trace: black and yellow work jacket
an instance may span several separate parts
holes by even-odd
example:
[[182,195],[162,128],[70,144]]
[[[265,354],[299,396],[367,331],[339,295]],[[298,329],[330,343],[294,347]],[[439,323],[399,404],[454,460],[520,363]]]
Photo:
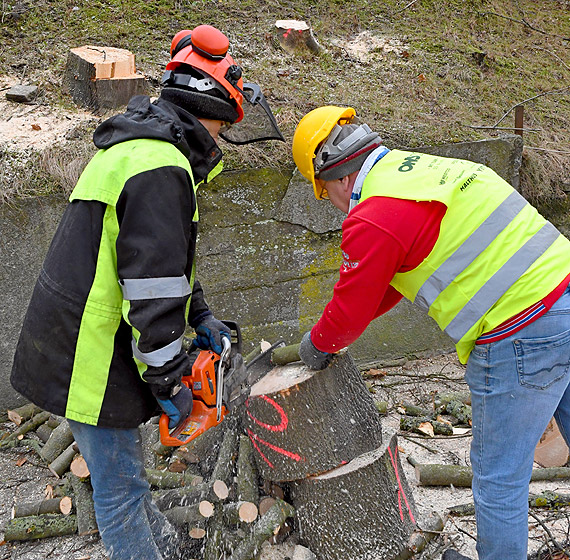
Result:
[[103,122],[94,133],[94,142],[99,149],[80,177],[49,249],[29,305],[16,351],[11,377],[12,386],[25,397],[47,411],[87,424],[121,428],[136,427],[156,412],[156,396],[165,396],[185,371],[181,343],[187,323],[193,325],[209,311],[198,282],[194,282],[194,262],[198,215],[195,186],[213,177],[221,168],[221,153],[212,137],[195,117],[173,104],[160,99],[153,103],[145,95],[132,98],[126,112]]

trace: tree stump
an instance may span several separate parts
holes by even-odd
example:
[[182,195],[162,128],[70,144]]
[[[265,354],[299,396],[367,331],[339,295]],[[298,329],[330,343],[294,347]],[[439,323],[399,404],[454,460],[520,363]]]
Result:
[[311,370],[299,362],[274,368],[253,387],[246,405],[245,423],[247,432],[256,451],[255,458],[258,469],[263,478],[276,482],[297,480],[328,471],[350,461],[361,454],[378,448],[381,443],[381,417],[349,353],[345,352],[335,358],[327,368],[321,371]]
[[136,73],[134,55],[127,50],[110,47],[83,46],[69,50],[63,82],[63,87],[78,105],[94,110],[102,108],[114,108],[126,105],[132,96],[145,93],[147,88],[144,76]]
[[317,54],[321,51],[321,47],[315,39],[309,26],[305,21],[293,20],[277,20],[275,25],[277,36],[277,40],[282,49],[290,55],[301,54],[308,51],[313,54]]
[[534,459],[541,467],[560,467],[567,464],[569,457],[569,449],[554,419],[551,419],[535,450]]
[[395,433],[386,443],[377,449],[359,456],[348,463],[322,475],[291,483],[292,502],[297,512],[301,543],[308,547],[322,560],[386,560],[395,558],[408,548],[410,540],[416,528],[417,513],[413,496],[401,467],[398,453],[397,438]]

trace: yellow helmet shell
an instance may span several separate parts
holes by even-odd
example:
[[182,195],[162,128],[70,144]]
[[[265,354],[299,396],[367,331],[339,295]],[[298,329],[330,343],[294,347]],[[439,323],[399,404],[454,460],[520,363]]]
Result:
[[322,189],[316,185],[313,160],[318,147],[329,135],[336,124],[348,124],[354,117],[356,112],[352,107],[322,106],[306,114],[297,125],[292,142],[292,150],[294,162],[302,175],[312,183],[316,199],[322,200]]

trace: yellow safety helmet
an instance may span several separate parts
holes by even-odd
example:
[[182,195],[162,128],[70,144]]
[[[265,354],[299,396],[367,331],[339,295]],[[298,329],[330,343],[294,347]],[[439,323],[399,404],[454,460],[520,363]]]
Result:
[[315,155],[320,144],[326,139],[337,124],[346,124],[351,122],[357,113],[352,107],[322,106],[306,114],[297,125],[293,138],[292,147],[293,159],[301,174],[312,182],[316,200],[323,200],[323,188],[316,184],[314,164]]

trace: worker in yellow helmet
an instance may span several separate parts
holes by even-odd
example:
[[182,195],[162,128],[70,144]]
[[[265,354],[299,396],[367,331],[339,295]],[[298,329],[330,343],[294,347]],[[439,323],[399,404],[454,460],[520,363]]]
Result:
[[454,340],[460,362],[467,364],[466,379],[471,391],[473,422],[471,457],[477,524],[477,548],[480,560],[526,560],[528,535],[528,493],[535,447],[553,415],[566,441],[570,444],[570,242],[505,181],[483,164],[400,150],[389,150],[368,126],[357,122],[352,107],[324,106],[308,113],[298,124],[293,141],[293,158],[300,172],[311,181],[316,199],[327,199],[348,215],[343,224],[342,248],[343,262],[333,296],[316,325],[302,337],[299,355],[308,366],[319,370],[327,366],[337,352],[355,341],[373,319],[391,309],[403,296],[419,306]]

